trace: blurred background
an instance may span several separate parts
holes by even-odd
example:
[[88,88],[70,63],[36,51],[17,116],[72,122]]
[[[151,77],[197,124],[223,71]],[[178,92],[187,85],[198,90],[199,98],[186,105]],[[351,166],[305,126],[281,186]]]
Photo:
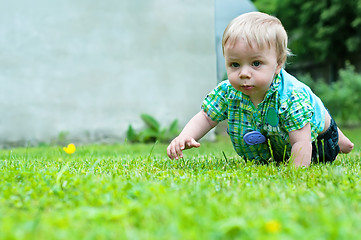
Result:
[[140,135],[146,127],[153,140],[161,135],[170,138],[166,131],[181,129],[192,116],[200,110],[201,103],[207,93],[226,77],[220,43],[223,30],[231,19],[245,12],[258,10],[278,17],[283,23],[289,35],[289,47],[294,55],[288,61],[287,70],[306,83],[320,96],[339,124],[346,126],[357,126],[361,119],[361,77],[359,73],[361,66],[361,0],[222,0],[175,0],[170,2],[163,0],[107,0],[103,1],[89,0],[69,1],[18,0],[0,2],[0,147],[29,146],[60,144],[71,141],[78,144],[121,142],[137,134],[138,140],[144,140]]
[[360,75],[361,65],[361,0],[322,0],[318,1],[306,0],[254,0],[253,2],[259,11],[266,12],[279,18],[282,22],[289,36],[289,46],[294,56],[288,59],[288,63],[286,69],[294,75],[300,80],[308,84],[312,89],[322,100],[333,116],[342,127],[353,127],[358,126],[361,120],[361,79]]

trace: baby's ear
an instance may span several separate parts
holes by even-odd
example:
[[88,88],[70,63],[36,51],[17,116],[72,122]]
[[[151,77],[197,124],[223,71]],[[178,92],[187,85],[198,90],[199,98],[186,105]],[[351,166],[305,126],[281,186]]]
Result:
[[280,72],[282,68],[285,64],[287,57],[286,55],[285,57],[284,57],[280,59],[279,58],[278,65],[276,71],[277,74],[280,73]]
[[283,64],[278,64],[276,70],[276,74],[279,74],[283,66]]

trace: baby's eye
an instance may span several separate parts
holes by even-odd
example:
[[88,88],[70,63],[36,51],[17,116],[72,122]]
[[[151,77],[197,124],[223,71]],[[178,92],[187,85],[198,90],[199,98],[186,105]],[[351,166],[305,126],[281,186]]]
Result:
[[256,67],[257,67],[261,65],[261,62],[259,61],[255,61],[251,64]]
[[231,67],[238,67],[241,66],[237,63],[231,63]]

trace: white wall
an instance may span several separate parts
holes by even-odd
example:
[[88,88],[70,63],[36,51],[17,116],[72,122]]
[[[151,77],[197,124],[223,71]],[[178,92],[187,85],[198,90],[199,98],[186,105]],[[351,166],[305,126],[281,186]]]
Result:
[[216,84],[216,64],[214,34],[214,2],[207,0],[103,0],[53,0],[15,1],[1,1],[0,9],[0,145],[4,146],[16,143],[26,143],[36,144],[41,141],[48,142],[56,137],[62,132],[69,132],[69,138],[77,143],[102,140],[107,141],[118,141],[124,138],[127,127],[131,122],[137,129],[143,125],[139,117],[142,112],[149,113],[166,125],[178,118],[182,127],[195,112],[197,112],[204,97]]
[[257,11],[256,7],[252,3],[250,0],[215,0],[215,28],[216,48],[217,70],[217,81],[218,83],[222,81],[226,75],[225,62],[223,55],[222,46],[222,41],[223,33],[225,29],[231,20],[240,15],[247,12]]

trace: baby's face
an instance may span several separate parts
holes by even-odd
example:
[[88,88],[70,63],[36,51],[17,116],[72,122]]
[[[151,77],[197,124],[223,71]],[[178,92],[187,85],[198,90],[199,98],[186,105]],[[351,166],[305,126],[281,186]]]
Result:
[[224,53],[228,78],[232,86],[237,90],[249,96],[256,107],[261,102],[262,102],[268,90],[276,75],[280,72],[282,65],[277,63],[277,55],[275,49],[269,48],[259,49],[256,47],[250,47],[243,39],[239,39],[233,44],[226,44],[224,48]]

